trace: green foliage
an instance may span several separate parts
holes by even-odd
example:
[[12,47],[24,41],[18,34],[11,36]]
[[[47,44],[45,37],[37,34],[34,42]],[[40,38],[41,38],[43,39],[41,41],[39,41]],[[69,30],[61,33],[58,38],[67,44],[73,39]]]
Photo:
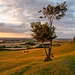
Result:
[[41,24],[41,22],[34,22],[36,23],[32,22],[31,24],[32,30],[30,30],[34,33],[32,34],[33,38],[34,38],[39,41],[50,41],[50,39],[52,39],[56,38],[55,29],[55,27],[53,26],[51,27],[47,24],[49,23]]

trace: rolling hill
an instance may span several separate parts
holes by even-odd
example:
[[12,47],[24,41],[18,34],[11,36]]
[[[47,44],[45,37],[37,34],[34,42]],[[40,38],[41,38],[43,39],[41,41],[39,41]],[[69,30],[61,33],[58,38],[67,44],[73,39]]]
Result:
[[45,62],[43,61],[45,57],[44,49],[42,48],[31,49],[27,50],[15,51],[0,51],[0,75],[75,75],[75,70],[74,72],[75,66],[75,43],[72,43],[68,42],[70,43],[65,43],[60,46],[54,46],[52,50],[52,53],[54,53],[54,58],[53,56],[52,61]]

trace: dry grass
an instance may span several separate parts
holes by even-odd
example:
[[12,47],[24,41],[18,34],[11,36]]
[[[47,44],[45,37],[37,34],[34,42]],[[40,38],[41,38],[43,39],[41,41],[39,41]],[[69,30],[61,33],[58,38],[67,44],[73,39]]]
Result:
[[[75,70],[75,65],[74,67],[75,63],[74,64],[75,60],[75,43],[67,43],[65,44],[64,44],[59,47],[53,47],[52,52],[53,54],[54,52],[54,57],[52,61],[46,62],[43,61],[43,60],[45,56],[44,50],[43,48],[35,49],[26,50],[16,51],[0,51],[0,75],[75,75],[74,68]],[[26,52],[29,51],[28,53]]]

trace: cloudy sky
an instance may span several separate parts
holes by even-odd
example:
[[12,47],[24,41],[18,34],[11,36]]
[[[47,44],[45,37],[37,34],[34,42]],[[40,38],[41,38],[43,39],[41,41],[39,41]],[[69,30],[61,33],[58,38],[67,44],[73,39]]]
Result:
[[[75,36],[75,0],[0,0],[0,37],[7,37],[22,38],[31,38],[31,33],[30,28],[31,30],[30,23],[31,22],[35,21],[34,22],[41,20],[39,19],[40,13],[39,15],[38,10],[42,9],[42,8],[44,5],[45,3],[45,5],[50,4],[54,5],[58,2],[59,3],[61,3],[65,1],[67,2],[67,6],[68,10],[66,13],[65,18],[64,16],[61,20],[57,21],[54,21],[53,25],[56,27],[56,33],[59,38],[71,38]],[[44,22],[43,20],[42,22]]]

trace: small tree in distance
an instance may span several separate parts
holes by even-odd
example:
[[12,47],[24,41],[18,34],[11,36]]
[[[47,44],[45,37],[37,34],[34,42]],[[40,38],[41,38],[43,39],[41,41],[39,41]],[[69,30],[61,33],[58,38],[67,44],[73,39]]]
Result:
[[[50,3],[47,7],[43,7],[43,10],[38,11],[39,13],[43,13],[43,16],[40,16],[40,18],[48,18],[49,22],[48,24],[48,22],[42,25],[41,22],[35,22],[37,23],[32,22],[31,24],[33,35],[32,33],[33,37],[33,38],[38,39],[36,40],[41,41],[43,46],[45,50],[46,56],[45,61],[47,61],[51,60],[50,54],[51,56],[52,42],[52,41],[55,37],[56,39],[55,28],[56,27],[52,26],[52,24],[54,19],[58,20],[62,18],[64,15],[65,17],[65,12],[67,11],[66,4],[66,2],[59,4],[58,2],[56,6],[52,6]],[[50,41],[50,45],[48,49],[48,54],[46,50],[46,49],[43,44],[44,41]]]

